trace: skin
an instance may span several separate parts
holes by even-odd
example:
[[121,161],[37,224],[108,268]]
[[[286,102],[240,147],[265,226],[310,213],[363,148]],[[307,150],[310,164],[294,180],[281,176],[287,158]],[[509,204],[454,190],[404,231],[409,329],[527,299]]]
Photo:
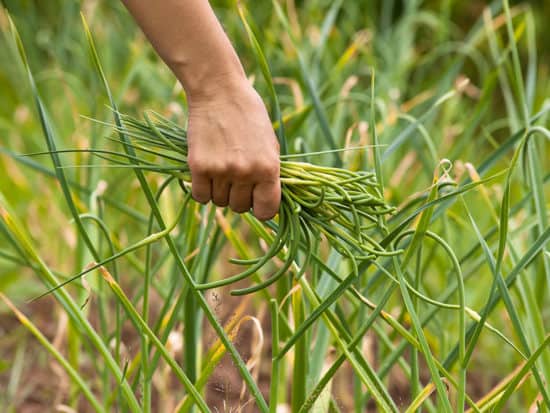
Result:
[[188,133],[189,155],[188,160],[192,177],[192,195],[195,200],[202,203],[212,202],[221,207],[229,206],[233,211],[240,213],[251,210],[259,220],[271,219],[278,212],[281,196],[279,173],[279,146],[263,101],[249,82],[237,55],[207,0],[161,0],[153,2],[144,0],[122,0],[160,56],[180,81],[187,95],[189,110]]

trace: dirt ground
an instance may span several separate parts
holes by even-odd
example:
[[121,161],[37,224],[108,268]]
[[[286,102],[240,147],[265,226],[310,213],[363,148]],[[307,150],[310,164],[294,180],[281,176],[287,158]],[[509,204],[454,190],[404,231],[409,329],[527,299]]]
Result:
[[[0,373],[0,407],[8,394],[15,395],[15,410],[8,410],[5,405],[1,411],[22,413],[65,412],[84,412],[92,411],[83,399],[74,409],[67,406],[71,399],[71,387],[65,373],[18,321],[14,316],[5,314],[0,317],[0,359],[8,362]],[[245,307],[242,317],[256,316],[262,328],[251,319],[242,323],[234,342],[245,362],[253,362],[252,374],[259,384],[260,389],[267,401],[269,393],[271,348],[269,317],[264,308],[254,312],[250,300]],[[258,411],[246,390],[232,359],[226,354],[211,376],[206,389],[206,401],[213,412],[236,413],[252,413]],[[22,309],[51,341],[66,354],[67,348],[65,340],[66,319],[57,312],[52,298],[45,299],[26,305]],[[174,409],[182,395],[182,390],[174,378],[164,374],[161,366],[153,380],[153,412],[169,412]],[[349,365],[344,364],[333,382],[333,394],[342,412],[350,412],[353,408],[351,370]],[[232,297],[226,292],[207,293],[210,304],[222,321],[227,322],[242,302],[242,298]],[[410,400],[408,382],[403,373],[397,368],[390,375],[390,392],[398,406],[407,406]],[[124,329],[123,340],[126,353],[129,358],[139,350],[139,338],[128,322]],[[468,383],[470,397],[479,398],[495,383],[482,382],[478,377],[470,377]],[[204,353],[216,339],[214,332],[205,324]],[[81,371],[97,378],[99,374],[91,372],[91,363],[83,356]],[[362,350],[375,353],[376,341],[366,339],[366,347]],[[175,357],[181,361],[181,343],[172,343]],[[15,392],[14,387],[14,368],[19,373]],[[281,406],[281,412],[290,411],[289,406]],[[423,382],[429,379],[425,370],[422,375]],[[374,404],[367,411],[377,412]],[[371,359],[372,363],[376,369],[376,359]],[[93,302],[89,310],[93,312]]]

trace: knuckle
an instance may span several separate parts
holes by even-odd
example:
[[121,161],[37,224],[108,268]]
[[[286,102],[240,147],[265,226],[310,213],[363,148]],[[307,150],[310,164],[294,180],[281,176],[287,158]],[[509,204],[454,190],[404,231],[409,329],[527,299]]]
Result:
[[260,176],[266,180],[271,180],[279,176],[280,170],[280,165],[278,157],[267,157],[269,158],[259,159],[255,168],[255,169]]
[[250,163],[244,162],[240,160],[236,160],[231,162],[231,174],[236,178],[241,180],[245,180],[253,176],[254,170],[253,166]]
[[264,164],[262,169],[263,175],[271,179],[278,178],[280,174],[280,168],[278,163],[275,163],[271,162],[273,163],[268,163]]
[[219,176],[223,176],[225,171],[224,166],[218,163],[207,163],[209,164],[205,164],[205,173],[210,176],[214,177]]
[[189,169],[193,175],[199,172],[197,166],[196,162],[191,158],[188,158],[188,163]]
[[188,161],[189,168],[192,174],[197,174],[202,175],[206,174],[207,170],[207,168],[206,164],[195,157],[189,156]]

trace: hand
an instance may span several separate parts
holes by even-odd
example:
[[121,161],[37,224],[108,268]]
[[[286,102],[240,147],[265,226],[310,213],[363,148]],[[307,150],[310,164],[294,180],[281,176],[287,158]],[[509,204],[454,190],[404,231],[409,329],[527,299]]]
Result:
[[246,78],[236,81],[227,81],[214,88],[210,85],[208,93],[189,95],[189,113],[188,136],[189,151],[188,159],[192,180],[192,196],[197,202],[206,203],[212,200],[215,205],[222,207],[228,206],[234,211],[240,213],[247,212],[252,208],[255,216],[261,220],[268,220],[278,212],[281,197],[280,176],[279,146],[263,102]]

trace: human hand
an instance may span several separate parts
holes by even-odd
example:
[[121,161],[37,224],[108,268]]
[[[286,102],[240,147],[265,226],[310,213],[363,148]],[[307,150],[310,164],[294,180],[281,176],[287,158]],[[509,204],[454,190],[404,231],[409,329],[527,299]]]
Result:
[[188,96],[189,104],[188,142],[189,146],[188,160],[192,181],[192,196],[197,202],[206,203],[212,200],[215,205],[222,207],[228,206],[234,211],[240,213],[253,209],[253,213],[259,220],[268,220],[277,214],[281,200],[279,146],[265,107],[260,97],[247,80],[243,78],[235,81],[225,79],[223,83]]

